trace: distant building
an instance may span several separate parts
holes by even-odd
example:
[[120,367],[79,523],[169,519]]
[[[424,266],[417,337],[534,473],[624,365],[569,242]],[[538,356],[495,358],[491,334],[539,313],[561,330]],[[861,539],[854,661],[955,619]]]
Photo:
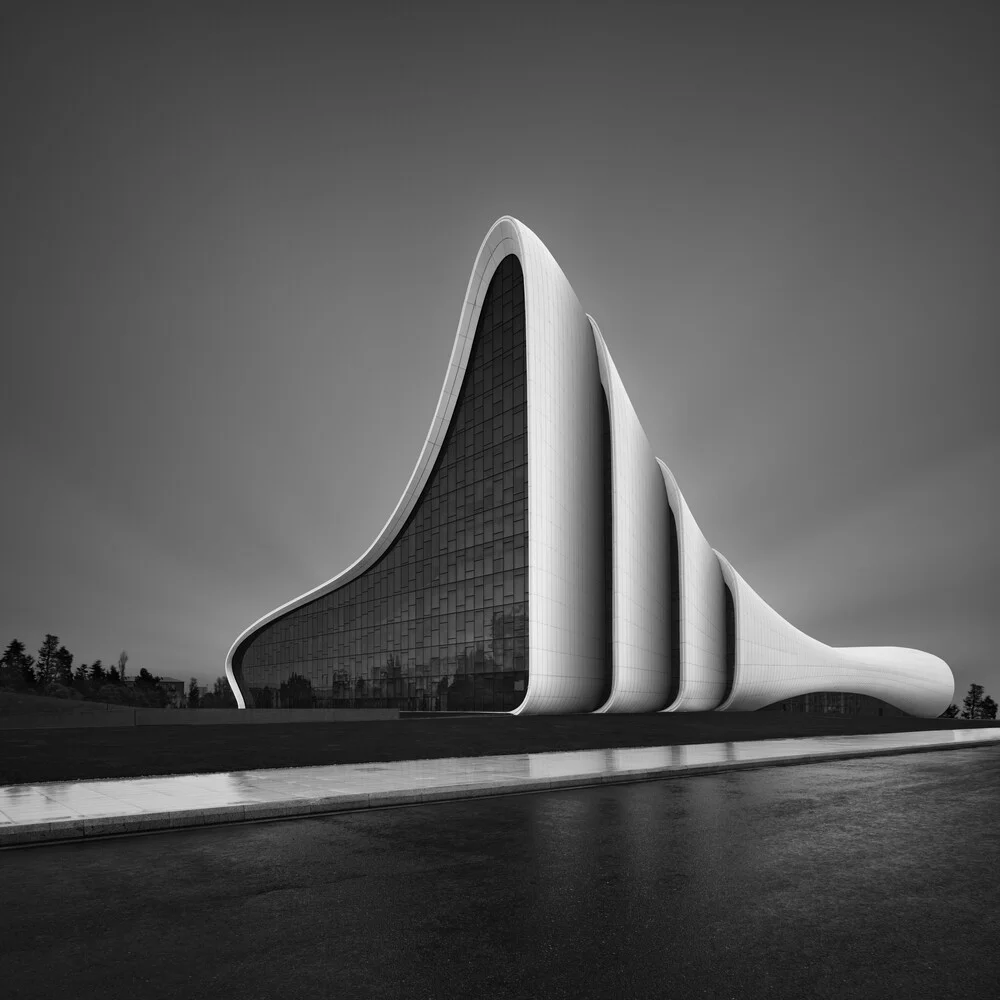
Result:
[[185,703],[185,681],[170,677],[160,677],[159,682],[160,688],[167,693],[168,699],[168,703],[173,707],[182,707]]

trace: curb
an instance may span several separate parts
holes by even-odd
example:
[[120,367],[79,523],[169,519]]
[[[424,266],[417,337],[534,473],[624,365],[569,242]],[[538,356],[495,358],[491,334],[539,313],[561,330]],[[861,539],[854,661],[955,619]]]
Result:
[[936,745],[818,752],[806,755],[790,755],[753,760],[670,766],[610,773],[594,772],[563,777],[507,779],[356,794],[342,793],[331,796],[264,801],[201,809],[86,818],[70,818],[0,829],[0,850],[5,849],[239,823],[279,820],[390,807],[615,784],[625,784],[754,769],[929,752],[997,746],[996,740]]

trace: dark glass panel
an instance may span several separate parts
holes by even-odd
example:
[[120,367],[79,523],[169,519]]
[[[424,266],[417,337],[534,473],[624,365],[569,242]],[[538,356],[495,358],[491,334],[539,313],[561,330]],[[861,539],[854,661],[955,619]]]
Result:
[[613,562],[613,484],[612,451],[609,406],[605,390],[602,385],[601,429],[602,466],[604,487],[604,512],[603,533],[605,569],[605,597],[604,606],[606,641],[603,688],[598,704],[603,705],[610,697],[613,685],[614,641],[613,602],[614,585]]
[[669,527],[669,579],[671,608],[670,631],[670,679],[669,692],[666,704],[671,705],[679,693],[680,671],[680,594],[679,571],[679,552],[676,520],[673,512],[668,503]]
[[725,661],[726,673],[726,682],[723,700],[729,697],[732,691],[735,677],[736,642],[735,608],[732,592],[729,586],[723,582],[726,622],[726,657]]
[[406,710],[511,710],[522,702],[527,685],[527,479],[525,343],[523,277],[516,256],[502,260],[485,296],[468,367],[445,441],[427,484],[406,525],[380,560],[357,579],[263,627],[235,654],[232,667],[249,706],[396,707]]

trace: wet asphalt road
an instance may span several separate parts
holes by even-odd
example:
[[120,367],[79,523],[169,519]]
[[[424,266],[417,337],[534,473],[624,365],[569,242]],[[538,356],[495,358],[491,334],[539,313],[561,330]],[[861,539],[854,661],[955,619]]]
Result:
[[792,997],[995,997],[1000,971],[1000,748],[989,748],[769,769],[653,782],[0,852],[0,983],[4,997],[413,997]]

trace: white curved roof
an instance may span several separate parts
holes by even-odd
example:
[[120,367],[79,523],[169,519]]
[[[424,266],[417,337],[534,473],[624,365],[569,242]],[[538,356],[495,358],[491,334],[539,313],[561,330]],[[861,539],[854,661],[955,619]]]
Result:
[[235,652],[244,641],[264,626],[285,614],[349,583],[375,564],[388,549],[407,521],[428,481],[448,430],[468,364],[480,309],[494,271],[502,259],[511,253],[521,254],[520,223],[509,217],[502,217],[491,228],[480,248],[468,285],[451,355],[430,428],[414,469],[401,497],[382,529],[365,552],[353,563],[330,579],[267,613],[247,627],[232,644],[226,658],[226,674],[241,709],[246,705],[233,672],[232,659]]
[[721,554],[716,553],[726,583],[732,593],[735,616],[735,658],[732,688],[719,710],[752,711],[782,700],[814,692],[844,692],[873,696],[915,716],[936,717],[948,707],[954,693],[954,681],[949,666],[937,656],[918,650],[896,647],[830,647],[790,625],[757,595]]
[[603,547],[590,544],[595,532],[603,529],[603,471],[600,456],[600,381],[592,328],[565,275],[535,233],[507,215],[495,222],[481,245],[467,289],[449,365],[428,435],[408,484],[383,529],[362,556],[336,576],[262,616],[239,635],[227,654],[226,673],[241,708],[246,705],[233,671],[233,656],[243,643],[271,621],[351,582],[380,559],[401,531],[424,490],[445,439],[469,361],[479,314],[491,279],[499,263],[511,253],[518,257],[524,275],[528,436],[529,606],[530,612],[528,685],[524,700],[515,711],[529,713],[589,711],[597,707],[604,681]]

